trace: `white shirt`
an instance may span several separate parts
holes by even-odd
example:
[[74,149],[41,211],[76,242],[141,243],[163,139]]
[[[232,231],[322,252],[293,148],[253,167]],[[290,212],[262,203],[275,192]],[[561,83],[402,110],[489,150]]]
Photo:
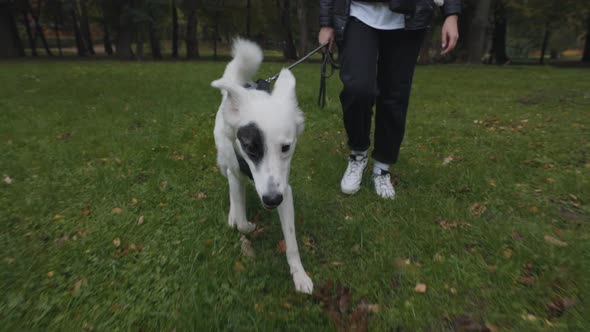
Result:
[[352,1],[350,8],[350,16],[356,17],[359,20],[367,25],[376,29],[385,30],[405,29],[405,18],[403,14],[393,12],[389,8],[388,3],[378,2],[370,2]]

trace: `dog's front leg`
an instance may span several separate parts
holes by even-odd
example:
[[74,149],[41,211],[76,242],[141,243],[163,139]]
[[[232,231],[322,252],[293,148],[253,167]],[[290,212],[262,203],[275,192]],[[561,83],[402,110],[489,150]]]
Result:
[[286,246],[286,255],[295,286],[296,290],[297,291],[311,294],[313,290],[313,282],[306,273],[302,265],[298,249],[295,232],[294,207],[291,187],[289,186],[286,190],[282,204],[278,207],[282,230],[284,235]]
[[242,181],[228,169],[227,174],[230,190],[230,210],[228,218],[228,223],[230,227],[238,226],[237,227],[239,231],[245,234],[252,232],[256,228],[255,224],[248,222],[246,212],[246,197],[245,187]]

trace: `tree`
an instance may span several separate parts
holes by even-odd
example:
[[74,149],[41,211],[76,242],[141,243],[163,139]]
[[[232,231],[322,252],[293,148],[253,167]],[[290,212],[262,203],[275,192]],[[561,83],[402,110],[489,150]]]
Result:
[[590,62],[590,15],[589,13],[586,19],[586,28],[585,45],[582,60],[580,61],[585,62]]
[[474,16],[471,19],[469,27],[469,31],[467,43],[467,61],[470,63],[481,63],[482,58],[483,56],[484,46],[486,42],[487,32],[489,24],[489,16],[492,0],[475,0]]
[[88,0],[80,0],[80,26],[88,52],[93,55],[95,54],[92,37],[88,14],[88,3],[87,5]]
[[187,18],[186,35],[186,58],[190,59],[199,58],[199,51],[197,35],[198,18],[197,13],[197,0],[184,0],[184,11]]
[[506,6],[504,0],[496,0],[494,4],[494,25],[492,47],[491,53],[493,58],[497,64],[505,64],[509,60],[506,51],[507,22],[507,13]]
[[14,14],[14,9],[10,1],[0,0],[0,58],[4,58],[24,56],[24,51],[22,43],[18,34],[18,31]]
[[179,45],[178,43],[179,35],[178,14],[178,8],[177,10],[176,0],[172,0],[172,57],[177,59],[178,55],[178,49]]
[[83,37],[80,30],[78,16],[76,8],[76,4],[75,0],[70,0],[70,13],[72,21],[72,25],[74,32],[78,56],[86,56],[87,49],[84,42]]
[[295,46],[292,29],[291,22],[291,12],[290,8],[291,0],[276,0],[277,5],[278,9],[279,17],[284,36],[283,43],[283,55],[286,60],[293,60],[297,59],[297,52]]

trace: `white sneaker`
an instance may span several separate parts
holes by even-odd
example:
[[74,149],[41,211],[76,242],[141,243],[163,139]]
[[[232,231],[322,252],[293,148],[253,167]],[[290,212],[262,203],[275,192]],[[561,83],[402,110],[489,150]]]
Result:
[[356,193],[360,188],[361,183],[364,170],[366,169],[368,164],[368,160],[367,156],[359,155],[350,155],[349,160],[348,166],[342,178],[341,183],[341,191],[346,194],[350,195]]
[[376,192],[381,198],[390,199],[394,199],[395,195],[395,191],[391,181],[390,174],[386,171],[382,171],[381,174],[373,174],[372,178],[374,183],[374,187]]

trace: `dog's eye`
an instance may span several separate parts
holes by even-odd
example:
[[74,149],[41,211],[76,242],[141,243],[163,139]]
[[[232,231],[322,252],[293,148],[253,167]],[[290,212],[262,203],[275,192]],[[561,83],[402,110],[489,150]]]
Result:
[[291,146],[288,144],[283,144],[285,145],[282,145],[281,150],[284,154],[285,153],[289,151]]

